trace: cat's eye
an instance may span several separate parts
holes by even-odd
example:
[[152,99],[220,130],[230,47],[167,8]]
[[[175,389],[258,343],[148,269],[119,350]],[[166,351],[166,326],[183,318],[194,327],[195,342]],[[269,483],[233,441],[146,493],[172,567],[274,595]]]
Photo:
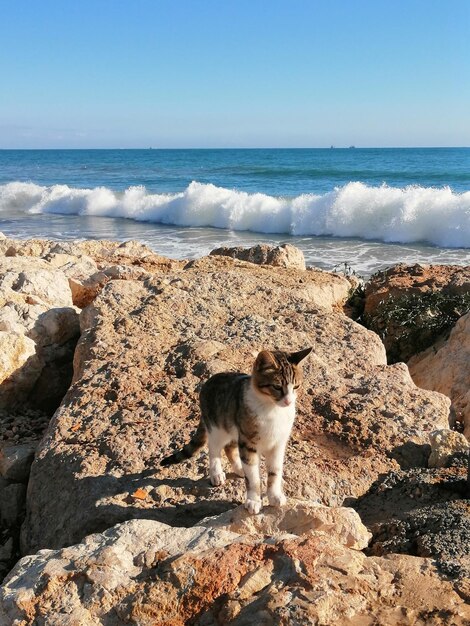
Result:
[[294,385],[294,389],[298,389],[300,386],[300,384],[296,384],[298,385]]
[[279,392],[282,391],[282,387],[278,385],[271,385],[272,389],[274,389],[274,390]]

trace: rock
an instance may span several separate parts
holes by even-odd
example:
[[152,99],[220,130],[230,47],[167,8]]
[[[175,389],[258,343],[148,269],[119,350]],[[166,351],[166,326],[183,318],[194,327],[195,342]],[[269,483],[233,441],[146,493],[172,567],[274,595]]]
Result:
[[[134,279],[143,280],[152,272],[160,272],[183,267],[185,262],[165,258],[158,255],[145,245],[135,241],[121,243],[113,241],[65,241],[61,242],[42,240],[17,241],[8,239],[0,242],[0,250],[9,260],[0,261],[0,280],[2,263],[8,267],[51,271],[60,270],[60,274],[68,279],[74,305],[80,308],[87,307],[110,279]],[[40,303],[46,303],[40,297],[36,294]]]
[[4,305],[0,310],[0,331],[7,333],[16,334],[24,334],[24,328],[20,321],[19,317],[18,312],[14,306],[10,306]]
[[315,503],[291,500],[282,508],[267,507],[258,515],[252,516],[241,506],[215,517],[207,518],[199,523],[200,525],[223,529],[243,535],[280,537],[287,534],[301,536],[312,530],[325,532],[337,542],[350,548],[360,550],[367,547],[371,534],[362,523],[359,516],[354,509],[343,507],[329,507]]
[[[72,295],[66,275],[45,259],[22,255],[15,248],[15,256],[0,259],[0,320],[0,328],[3,359],[0,376],[6,379],[0,388],[0,408],[17,408],[21,406],[31,406],[53,412],[67,390],[72,377],[71,367],[74,348],[79,334],[79,321],[77,309],[72,306]],[[45,253],[45,244],[28,242],[24,245],[32,245],[35,252]]]
[[2,445],[0,448],[0,475],[4,478],[15,482],[26,483],[28,479],[31,465],[34,457],[36,446],[37,445],[30,443],[15,445]]
[[[0,332],[0,408],[13,408],[29,404],[37,408],[45,408],[52,397],[52,413],[57,406],[57,393],[59,403],[71,382],[73,353],[79,333],[79,319],[76,311],[73,307],[58,308],[32,307],[25,305],[29,315],[20,318],[20,309],[3,308],[4,313],[9,310],[10,320],[16,316],[15,328],[22,332]],[[51,377],[54,373],[60,374],[59,378]],[[28,326],[21,327],[20,320]],[[45,386],[40,382],[46,378]]]
[[442,340],[425,351],[413,357],[408,363],[410,373],[415,383],[422,388],[438,391],[450,397],[457,419],[463,423],[465,436],[470,440],[470,312],[459,319],[447,340]]
[[0,331],[0,408],[11,407],[21,404],[39,377],[42,368],[42,364],[36,353],[35,342],[21,334],[4,332]]
[[87,255],[83,254],[78,255],[70,254],[65,254],[57,252],[50,252],[44,257],[52,267],[59,269],[69,278],[87,278],[98,271],[98,267],[94,259]]
[[411,266],[401,264],[375,274],[366,285],[363,320],[367,327],[380,335],[385,345],[389,362],[407,361],[414,355],[425,350],[454,325],[460,316],[466,313],[470,307],[470,266],[423,266],[418,264]]
[[[0,392],[0,407],[16,409],[20,406],[29,406],[52,413],[58,406],[72,379],[72,360],[74,347],[79,334],[78,307],[87,307],[109,280],[147,279],[154,272],[164,272],[170,268],[184,267],[184,262],[173,261],[157,255],[144,245],[137,242],[59,242],[43,240],[18,241],[5,239],[0,241],[0,250],[5,256],[0,259],[0,332],[10,333],[10,344],[15,337],[25,335],[36,343],[34,357],[27,360],[10,381],[5,366],[2,372],[7,379]],[[25,351],[14,354],[13,346],[7,346],[4,359],[14,358],[11,366],[15,366],[15,357],[20,358]],[[15,339],[15,346],[19,349],[21,343],[29,343],[24,339]],[[96,260],[89,255],[96,254]]]
[[54,268],[45,260],[32,257],[2,257],[0,261],[0,277],[1,291],[9,290],[9,293],[13,292],[23,298],[26,303],[29,297],[37,298],[40,304],[51,304],[55,306],[72,306],[72,300],[67,278],[63,272]]
[[70,290],[67,279],[63,273],[58,271],[47,271],[39,270],[35,272],[30,271],[18,273],[18,278],[12,288],[16,291],[25,294],[30,294],[39,298],[44,302],[56,306],[62,306],[67,307],[73,304]]
[[12,536],[7,536],[3,531],[0,541],[0,582],[4,579],[5,575],[10,571],[12,567],[18,559],[18,555],[15,554],[15,547],[14,540]]
[[8,410],[0,410],[0,446],[19,445],[18,440],[23,444],[29,443],[36,446],[38,441],[41,437],[50,420],[50,416],[36,410],[22,408],[16,411]]
[[71,289],[74,304],[83,309],[91,303],[106,284],[111,280],[144,280],[152,275],[149,272],[139,267],[120,265],[113,265],[102,270],[84,279],[79,279],[75,277],[69,279],[69,284]]
[[[82,308],[88,305],[106,283],[108,279],[102,276],[98,269],[97,263],[89,255],[81,255],[77,256],[58,252],[51,252],[45,257],[52,266],[60,269],[68,279],[69,285],[72,295],[72,299],[74,306]],[[101,281],[96,277],[101,276]]]
[[29,404],[39,411],[51,416],[60,404],[70,385],[73,377],[73,360],[77,337],[74,337],[64,344],[47,349],[47,359],[42,370],[40,375],[30,393],[28,399]]
[[[4,544],[0,546],[0,562],[8,562],[12,559],[14,548],[13,543],[13,539],[11,536]],[[0,571],[2,569],[0,564]]]
[[32,298],[28,298],[21,301],[9,299],[0,310],[0,322],[1,330],[21,334],[29,335],[30,332],[33,331],[39,317],[50,310],[50,306],[40,302]]
[[227,256],[236,259],[260,265],[268,265],[272,266],[305,270],[306,268],[303,252],[299,249],[289,244],[283,244],[279,246],[272,246],[265,244],[259,244],[249,248],[239,247],[223,247],[215,249],[210,252],[211,255]]
[[2,383],[16,373],[36,354],[35,342],[21,334],[0,331],[0,383]]
[[84,308],[90,304],[110,279],[104,272],[100,271],[95,273],[91,276],[84,279],[73,278],[69,278],[69,283],[72,294],[74,305],[80,308]]
[[24,256],[31,257],[40,257],[47,254],[51,242],[44,240],[37,240],[33,239],[27,240],[17,240],[6,238],[0,242],[0,253],[5,255],[7,257]]
[[[91,305],[81,313],[82,334],[75,353],[74,382],[50,424],[33,464],[28,491],[28,511],[22,538],[23,550],[30,553],[40,548],[58,548],[81,540],[84,535],[130,518],[152,519],[181,526],[190,526],[205,517],[225,512],[243,501],[244,481],[231,477],[223,487],[213,489],[207,481],[207,453],[191,461],[161,470],[158,460],[187,441],[197,422],[197,394],[201,382],[214,372],[224,370],[250,371],[257,350],[263,347],[297,349],[312,345],[314,350],[305,363],[305,383],[298,405],[298,417],[286,457],[285,486],[287,496],[340,506],[346,497],[364,494],[379,474],[403,465],[427,463],[428,431],[448,427],[449,400],[445,396],[416,388],[405,365],[386,366],[383,346],[377,336],[339,313],[318,306],[315,287],[338,279],[328,273],[277,269],[215,256],[186,264],[185,268],[141,281],[113,281],[107,284]],[[142,500],[132,496],[141,487],[147,494]]]
[[431,451],[427,465],[431,468],[445,467],[453,455],[460,453],[466,453],[470,451],[470,444],[463,434],[449,430],[438,430],[430,433]]
[[[135,578],[187,550],[189,546],[196,553],[223,547],[237,537],[228,531],[203,528],[175,529],[155,521],[135,520],[124,523],[101,534],[87,537],[82,544],[69,548],[62,554],[46,551],[22,559],[3,586],[1,593],[0,624],[12,623],[4,620],[28,619],[29,607],[36,607],[46,620],[44,624],[58,624],[63,612],[68,613],[75,624],[102,624],[100,617],[105,618],[104,613],[113,608],[135,584]],[[84,590],[87,598],[82,606],[76,595],[70,596],[64,585],[65,594],[56,596],[57,606],[53,609],[40,609],[32,588],[42,580],[57,581],[68,577],[72,570],[83,571],[87,578]],[[117,614],[115,624],[121,623]],[[93,606],[86,607],[89,601]]]
[[396,555],[387,557],[367,556],[338,543],[328,533],[310,530],[300,536],[281,539],[260,536],[255,538],[229,532],[216,527],[172,528],[156,521],[132,520],[86,538],[82,543],[58,551],[44,550],[21,559],[10,573],[0,590],[0,624],[31,626],[39,622],[45,626],[64,624],[90,626],[120,626],[127,623],[152,626],[183,626],[190,623],[239,626],[253,624],[383,624],[389,626],[408,624],[429,623],[428,616],[438,616],[439,624],[463,626],[470,617],[470,609],[455,581],[439,577],[430,559]]
[[77,339],[80,332],[79,317],[77,310],[72,307],[54,307],[39,315],[33,328],[29,331],[28,335],[35,341],[39,354],[43,357],[45,349],[53,344],[57,346],[63,345],[73,338]]
[[151,272],[165,272],[169,270],[175,270],[183,267],[185,262],[160,256],[152,251],[149,247],[142,243],[137,241],[132,241],[120,242],[104,240],[87,240],[83,241],[70,243],[62,242],[51,248],[51,252],[64,252],[70,254],[77,254],[86,255],[93,258],[100,270],[104,270],[111,265],[116,265],[136,266]]
[[0,523],[6,527],[11,527],[18,524],[22,521],[26,496],[26,486],[18,483],[13,483],[2,487],[0,495]]
[[122,265],[112,265],[102,270],[104,271],[102,273],[110,279],[117,280],[144,280],[150,277],[151,273],[141,267]]
[[455,457],[451,466],[444,468],[416,468],[391,472],[380,477],[362,497],[353,505],[360,515],[362,520],[374,534],[366,554],[379,555],[401,553],[433,558],[440,574],[455,579],[459,587],[466,584],[470,578],[470,500],[466,491],[467,460],[464,456],[459,459]]
[[413,265],[399,264],[378,272],[366,283],[365,294],[365,314],[374,315],[380,303],[392,297],[398,298],[404,295],[421,294],[436,291],[448,294],[467,294],[470,290],[470,266],[448,265],[425,265],[417,264]]

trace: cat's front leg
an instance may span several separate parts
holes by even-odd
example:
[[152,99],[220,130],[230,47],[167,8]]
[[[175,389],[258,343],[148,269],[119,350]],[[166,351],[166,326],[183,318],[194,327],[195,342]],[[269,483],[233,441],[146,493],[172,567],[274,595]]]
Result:
[[269,503],[272,506],[280,507],[286,504],[286,498],[282,490],[282,483],[283,465],[285,449],[285,444],[281,444],[276,446],[266,454],[266,465],[268,474],[267,483],[267,492]]
[[259,455],[255,446],[250,441],[240,438],[239,443],[240,456],[245,477],[247,491],[245,503],[245,507],[251,515],[259,513],[262,507],[261,498],[260,468],[259,465]]

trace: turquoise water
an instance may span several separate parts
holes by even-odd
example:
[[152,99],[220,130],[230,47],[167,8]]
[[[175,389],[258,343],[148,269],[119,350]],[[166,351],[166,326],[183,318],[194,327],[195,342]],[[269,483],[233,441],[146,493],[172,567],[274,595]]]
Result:
[[380,185],[384,183],[396,187],[404,187],[411,184],[427,187],[449,186],[456,192],[470,191],[470,148],[357,149],[301,149],[145,150],[0,150],[0,184],[15,181],[30,181],[42,185],[66,184],[72,187],[93,187],[104,186],[116,191],[123,191],[130,186],[143,185],[151,192],[170,193],[184,190],[193,180],[231,189],[236,189],[252,193],[259,192],[274,196],[295,196],[308,193],[324,193],[353,181],[360,181],[368,185]]
[[301,247],[310,263],[329,269],[346,261],[365,274],[397,261],[460,263],[470,263],[470,148],[407,149],[355,149],[158,150],[0,150],[0,231],[16,237],[43,236],[58,238],[139,238],[161,253],[175,257],[192,257],[204,254],[217,245],[250,245],[259,241],[276,243],[287,241]]

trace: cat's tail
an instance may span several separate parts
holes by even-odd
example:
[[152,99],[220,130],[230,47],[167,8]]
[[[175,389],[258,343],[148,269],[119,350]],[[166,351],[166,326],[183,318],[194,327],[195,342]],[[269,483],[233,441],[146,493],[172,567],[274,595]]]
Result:
[[182,449],[161,460],[160,465],[165,467],[182,462],[194,456],[205,444],[208,438],[207,430],[202,420],[201,420],[197,429],[188,444],[184,445]]

